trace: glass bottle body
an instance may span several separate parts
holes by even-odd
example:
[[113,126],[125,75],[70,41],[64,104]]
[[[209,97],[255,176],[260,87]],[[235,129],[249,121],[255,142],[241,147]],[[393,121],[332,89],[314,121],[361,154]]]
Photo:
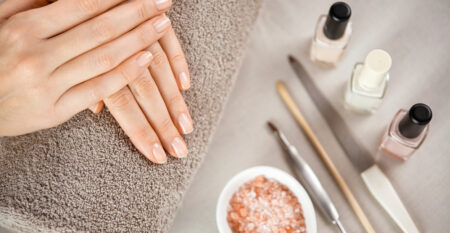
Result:
[[318,21],[312,43],[310,55],[312,61],[316,63],[323,64],[327,66],[335,66],[341,59],[350,39],[352,30],[351,27],[351,22],[348,23],[344,34],[338,39],[334,40],[330,39],[325,35],[324,30],[324,26],[328,15],[321,15]]
[[401,160],[405,160],[409,159],[416,150],[421,146],[427,135],[429,129],[429,125],[427,125],[420,135],[414,138],[409,138],[405,137],[400,133],[399,128],[399,123],[408,112],[408,111],[401,109],[395,116],[388,129],[381,139],[379,147],[385,154],[389,155]]
[[361,85],[360,81],[361,75],[360,75],[364,65],[363,63],[357,63],[354,67],[350,80],[349,80],[345,94],[345,103],[346,107],[357,112],[366,113],[372,113],[376,111],[381,104],[386,92],[387,86],[389,79],[389,74],[387,74],[381,83],[377,87],[373,88],[367,88]]

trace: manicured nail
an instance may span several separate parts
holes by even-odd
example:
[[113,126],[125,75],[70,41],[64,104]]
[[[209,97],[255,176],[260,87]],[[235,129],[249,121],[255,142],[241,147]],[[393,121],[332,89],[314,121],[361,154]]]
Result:
[[90,110],[95,114],[101,113],[99,112],[102,110],[103,106],[103,101],[100,102],[90,107],[89,106],[89,110]]
[[168,0],[155,0],[155,4],[157,9],[160,11],[164,10],[170,6],[170,1]]
[[172,141],[171,145],[173,150],[178,158],[186,157],[188,153],[188,151],[187,147],[185,143],[181,138],[177,137]]
[[156,143],[157,144],[154,144],[152,149],[152,153],[155,159],[159,164],[163,164],[167,162],[167,157],[165,152],[160,144]]
[[193,130],[193,124],[192,122],[187,115],[188,114],[183,113],[178,117],[178,121],[179,125],[182,130],[183,134],[188,134],[192,132]]
[[148,51],[146,51],[138,57],[137,61],[139,66],[144,67],[148,66],[150,62],[152,57],[152,53]]
[[153,25],[155,29],[156,32],[161,33],[165,31],[165,29],[169,27],[170,25],[170,21],[168,17],[164,15],[163,16],[156,20]]
[[183,72],[179,74],[179,79],[181,86],[182,89],[185,90],[189,89],[190,87],[190,79],[187,74],[186,72]]

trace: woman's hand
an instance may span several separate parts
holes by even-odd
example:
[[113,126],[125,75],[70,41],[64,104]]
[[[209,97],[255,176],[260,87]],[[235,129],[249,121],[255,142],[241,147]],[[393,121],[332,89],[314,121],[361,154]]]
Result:
[[[193,130],[193,124],[187,107],[183,99],[179,90],[187,90],[190,86],[190,81],[188,67],[181,47],[172,28],[159,41],[147,49],[155,56],[150,66],[150,72],[145,72],[126,87],[105,100],[109,110],[130,138],[134,145],[145,155],[151,160],[157,163],[165,163],[167,159],[163,148],[170,154],[178,158],[185,157],[188,152],[186,145],[180,134],[190,134]],[[103,101],[90,109],[94,112],[98,113],[103,106]]]
[[156,1],[140,0],[126,2],[119,0],[102,1],[98,0],[69,0],[59,1],[50,5],[11,15],[15,0],[11,0],[0,4],[0,136],[9,136],[23,134],[55,126],[69,119],[75,114],[121,90],[126,85],[145,72],[152,59],[152,54],[148,51],[140,52],[155,42],[170,29],[170,20],[161,14],[169,8],[170,1],[154,0]]
[[178,76],[186,76],[184,81],[180,83],[180,87],[186,89],[190,87],[187,64],[181,48],[172,29],[158,42],[147,49],[155,56],[150,66],[150,72],[145,72],[126,87],[121,90],[110,97],[104,100],[109,110],[130,138],[134,145],[145,155],[152,161],[158,163],[165,163],[167,159],[163,147],[171,155],[179,158],[187,156],[188,151],[187,147],[181,135],[191,133],[193,129],[193,123],[186,105],[182,96],[178,88],[174,74],[179,74]]

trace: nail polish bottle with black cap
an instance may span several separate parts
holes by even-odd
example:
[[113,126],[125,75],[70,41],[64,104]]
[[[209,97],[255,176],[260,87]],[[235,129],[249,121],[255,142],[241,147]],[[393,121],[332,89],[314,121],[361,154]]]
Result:
[[335,66],[339,62],[350,39],[352,30],[350,21],[351,9],[349,5],[343,2],[335,2],[330,8],[328,15],[320,15],[316,28],[315,34],[313,38],[311,50],[311,60],[317,63],[324,64],[330,66]]
[[416,150],[421,146],[427,135],[429,128],[429,123],[432,118],[432,112],[429,106],[423,103],[419,103],[412,106],[409,111],[401,109],[395,116],[389,128],[382,138],[380,145],[380,150],[387,154],[399,159],[404,160],[409,159]]

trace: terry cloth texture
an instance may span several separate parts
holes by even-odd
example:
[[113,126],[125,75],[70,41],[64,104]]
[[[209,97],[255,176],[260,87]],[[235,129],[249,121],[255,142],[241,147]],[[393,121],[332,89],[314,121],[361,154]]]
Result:
[[187,92],[185,96],[195,122],[195,131],[186,138],[190,151],[188,158],[179,160],[170,157],[167,165],[155,165],[150,163],[137,151],[109,113],[105,110],[99,116],[85,111],[59,127],[23,136],[0,139],[0,225],[14,231],[33,232],[167,232],[183,197],[206,153],[207,147],[231,89],[245,49],[245,44],[250,30],[257,17],[262,0],[216,0],[206,1],[188,0],[175,1],[169,15],[183,45],[190,67],[192,79],[192,89]]

